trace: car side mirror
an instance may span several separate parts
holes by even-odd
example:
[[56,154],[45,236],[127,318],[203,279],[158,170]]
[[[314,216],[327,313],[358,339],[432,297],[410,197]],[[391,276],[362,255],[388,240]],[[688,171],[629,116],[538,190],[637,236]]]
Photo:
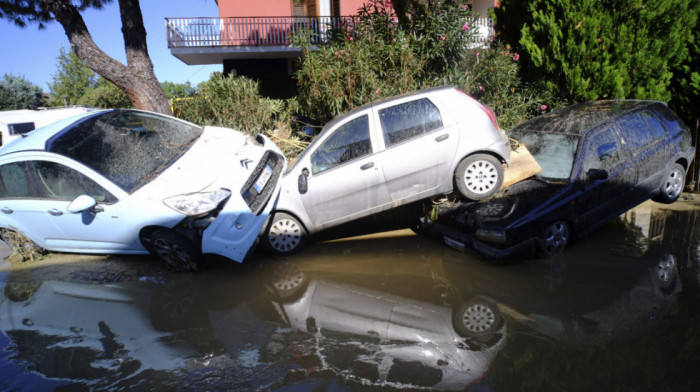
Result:
[[590,169],[586,174],[588,180],[590,181],[605,180],[609,178],[608,172],[606,170],[602,169]]
[[80,195],[75,199],[68,205],[67,210],[72,213],[80,213],[96,206],[97,202],[93,197],[86,195]]
[[309,172],[307,169],[303,169],[301,174],[299,175],[298,182],[298,189],[300,194],[305,194],[308,190],[308,178]]

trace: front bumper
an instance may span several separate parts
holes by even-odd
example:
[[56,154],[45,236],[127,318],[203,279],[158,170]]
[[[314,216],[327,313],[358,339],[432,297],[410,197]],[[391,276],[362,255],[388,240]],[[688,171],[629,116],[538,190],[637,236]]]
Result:
[[472,235],[453,229],[448,226],[431,220],[426,218],[421,218],[421,223],[426,232],[441,240],[447,245],[460,251],[464,252],[468,249],[475,251],[484,256],[491,259],[498,260],[507,259],[530,252],[534,249],[535,241],[533,237],[511,246],[504,248],[497,248],[479,240]]
[[[265,146],[268,150],[262,157],[257,167],[246,184],[240,184],[238,189],[230,189],[233,193],[216,218],[202,233],[202,253],[217,254],[242,263],[256,243],[276,202],[281,186],[281,175],[286,170],[287,162],[282,153],[271,140],[265,137]],[[248,188],[253,187],[261,172],[260,168],[267,164],[265,158],[270,151],[276,154],[277,158],[281,159],[264,190],[260,191],[260,198],[251,197]]]

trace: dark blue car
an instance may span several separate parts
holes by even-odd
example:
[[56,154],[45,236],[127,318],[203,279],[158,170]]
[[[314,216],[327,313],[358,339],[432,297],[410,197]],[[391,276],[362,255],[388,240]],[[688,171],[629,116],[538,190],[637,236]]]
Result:
[[510,138],[526,146],[542,168],[538,175],[504,189],[493,198],[481,202],[465,203],[442,210],[438,223],[427,220],[429,229],[444,237],[449,245],[470,247],[487,256],[500,258],[533,250],[545,258],[559,253],[572,239],[583,236],[625,211],[649,199],[664,203],[671,203],[678,199],[685,185],[685,178],[695,153],[688,127],[661,101],[598,101],[573,105],[538,117],[517,126],[508,134]]

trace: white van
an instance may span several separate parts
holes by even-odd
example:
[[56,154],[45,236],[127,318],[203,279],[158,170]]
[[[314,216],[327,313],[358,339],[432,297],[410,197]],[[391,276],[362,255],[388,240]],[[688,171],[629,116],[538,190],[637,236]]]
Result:
[[23,110],[4,111],[0,112],[0,146],[4,146],[21,135],[65,118],[90,111],[97,110],[78,106],[66,108],[45,108],[34,110],[27,109]]

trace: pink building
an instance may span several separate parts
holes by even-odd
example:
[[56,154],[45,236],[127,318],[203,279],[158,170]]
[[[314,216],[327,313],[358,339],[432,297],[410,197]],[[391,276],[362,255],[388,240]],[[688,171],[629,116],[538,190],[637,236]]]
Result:
[[[218,0],[219,18],[166,18],[168,45],[172,55],[189,65],[222,64],[224,73],[233,73],[247,76],[260,80],[264,94],[270,96],[288,96],[294,91],[294,82],[291,77],[296,61],[302,53],[298,48],[290,46],[290,39],[296,30],[309,29],[315,33],[315,43],[321,43],[325,38],[325,33],[331,28],[355,15],[366,0]],[[490,19],[486,18],[488,9],[498,5],[498,0],[472,0],[472,9],[480,15],[480,30],[485,39],[492,34]]]

